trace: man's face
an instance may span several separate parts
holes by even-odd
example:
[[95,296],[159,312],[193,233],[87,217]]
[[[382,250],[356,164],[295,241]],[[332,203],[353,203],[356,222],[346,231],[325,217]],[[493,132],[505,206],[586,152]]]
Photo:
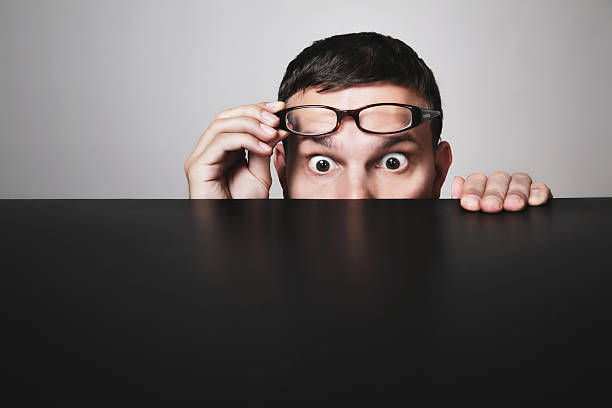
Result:
[[[353,119],[346,116],[337,131],[332,134],[315,138],[292,136],[288,147],[289,151],[285,152],[283,146],[278,144],[274,161],[286,198],[426,198],[439,197],[441,187],[452,160],[449,143],[441,142],[434,155],[432,144],[431,123],[427,122],[399,134],[381,135],[366,133],[358,129]],[[318,93],[311,87],[290,97],[286,106],[309,105],[326,105],[345,110],[354,109],[373,103],[392,102],[427,108],[424,98],[409,89],[385,82],[378,82]]]

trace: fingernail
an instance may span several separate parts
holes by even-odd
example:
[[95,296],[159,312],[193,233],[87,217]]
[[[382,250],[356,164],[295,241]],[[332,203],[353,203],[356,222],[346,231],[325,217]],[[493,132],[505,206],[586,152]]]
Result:
[[509,204],[513,204],[514,205],[519,206],[523,205],[523,200],[521,196],[514,194],[507,196],[507,200]]
[[262,118],[268,122],[273,123],[271,122],[275,122],[278,118],[277,116],[265,110],[262,110],[261,113]]
[[268,134],[270,135],[274,135],[276,132],[276,130],[262,123],[260,123],[260,127]]
[[275,102],[269,102],[265,104],[266,108],[272,110],[277,110],[281,108],[284,103],[283,101],[277,101]]
[[532,189],[530,195],[529,200],[530,204],[536,204],[540,196],[540,190],[538,189]]
[[499,197],[492,195],[488,196],[483,200],[489,201],[488,202],[491,204],[496,208],[501,208],[502,204],[502,203]]
[[480,199],[478,196],[474,195],[469,195],[465,198],[465,202],[468,207],[473,208],[477,208],[479,204]]

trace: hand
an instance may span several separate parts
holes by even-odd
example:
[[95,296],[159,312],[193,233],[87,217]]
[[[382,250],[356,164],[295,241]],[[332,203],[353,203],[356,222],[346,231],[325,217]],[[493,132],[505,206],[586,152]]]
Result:
[[[284,108],[285,102],[263,103],[240,106],[219,112],[211,124],[204,132],[194,150],[186,159],[184,168],[188,180],[190,198],[268,198],[272,180],[270,172],[270,159],[275,145],[287,136],[289,132],[277,130],[280,120],[274,113]],[[245,148],[249,152],[247,161]]]
[[504,172],[494,172],[488,178],[483,174],[477,173],[469,175],[465,180],[461,177],[455,176],[451,189],[451,198],[460,199],[460,203],[463,208],[471,211],[498,212],[504,209],[508,211],[520,211],[528,204],[532,206],[538,206],[548,201],[552,196],[550,189],[543,183],[533,183],[531,177],[524,173],[516,173],[511,176]]

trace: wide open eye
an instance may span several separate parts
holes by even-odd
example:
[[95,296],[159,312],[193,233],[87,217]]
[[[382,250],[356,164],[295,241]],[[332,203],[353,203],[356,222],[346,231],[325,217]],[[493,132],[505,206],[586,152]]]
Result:
[[389,170],[396,170],[404,168],[407,162],[406,156],[402,153],[391,153],[384,156],[379,164],[381,166]]
[[309,165],[312,170],[320,174],[325,173],[333,169],[337,166],[333,160],[327,156],[321,155],[316,155],[309,159]]

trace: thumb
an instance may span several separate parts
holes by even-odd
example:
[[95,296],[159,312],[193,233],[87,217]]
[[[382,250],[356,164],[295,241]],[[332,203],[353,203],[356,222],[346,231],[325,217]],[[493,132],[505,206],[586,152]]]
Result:
[[460,199],[462,195],[462,191],[464,182],[465,181],[462,177],[458,176],[455,176],[452,183],[451,188],[451,198],[454,199]]
[[261,155],[249,150],[248,161],[248,168],[251,173],[258,179],[270,188],[272,181],[270,169],[270,155]]

